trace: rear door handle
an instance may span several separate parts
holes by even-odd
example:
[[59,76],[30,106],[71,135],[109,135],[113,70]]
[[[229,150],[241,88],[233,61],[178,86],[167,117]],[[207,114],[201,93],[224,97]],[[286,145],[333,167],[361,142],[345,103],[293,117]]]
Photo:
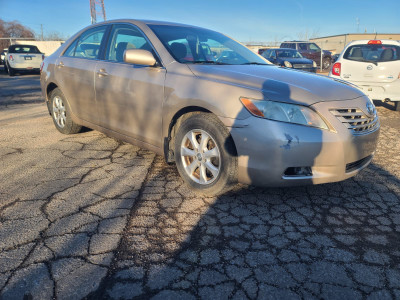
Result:
[[106,71],[105,69],[101,69],[97,71],[98,76],[101,77],[108,76],[109,75]]

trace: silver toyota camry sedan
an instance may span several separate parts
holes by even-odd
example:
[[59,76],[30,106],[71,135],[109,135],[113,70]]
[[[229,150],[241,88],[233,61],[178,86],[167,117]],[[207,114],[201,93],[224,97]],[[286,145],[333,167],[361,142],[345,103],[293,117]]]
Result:
[[344,180],[355,175],[371,162],[376,148],[380,126],[376,110],[371,100],[358,89],[346,82],[273,65],[241,44],[221,33],[193,26],[163,22],[126,19],[110,21],[89,26],[73,36],[52,55],[46,58],[41,67],[41,87],[56,128],[63,134],[76,134],[85,126],[158,153],[170,163],[175,162],[180,175],[193,188],[207,194],[222,194],[237,182],[266,186],[284,186],[327,183]]

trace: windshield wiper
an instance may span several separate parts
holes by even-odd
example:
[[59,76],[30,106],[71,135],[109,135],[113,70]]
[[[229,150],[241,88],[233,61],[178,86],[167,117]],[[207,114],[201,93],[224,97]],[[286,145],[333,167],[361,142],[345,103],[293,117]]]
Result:
[[254,62],[246,62],[248,63],[239,64],[242,65],[267,65],[269,64]]
[[351,59],[349,60],[356,61],[370,63],[374,64],[374,65],[378,66],[378,62],[376,61],[369,60],[363,59],[362,60],[356,59]]
[[377,61],[365,60],[363,61],[367,62],[372,63],[377,66],[378,66],[378,62]]

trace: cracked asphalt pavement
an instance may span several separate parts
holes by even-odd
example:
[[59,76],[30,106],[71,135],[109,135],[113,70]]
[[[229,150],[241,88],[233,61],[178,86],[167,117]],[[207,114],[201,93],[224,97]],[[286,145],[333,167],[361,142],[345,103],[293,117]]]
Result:
[[400,299],[400,113],[391,110],[390,105],[378,103],[378,110],[381,120],[381,136],[377,152],[372,164],[357,176],[344,182],[305,187],[264,189],[238,185],[231,193],[218,197],[202,197],[185,186],[173,165],[167,165],[162,158],[149,151],[120,142],[93,130],[70,136],[60,134],[55,128],[40,95],[37,75],[27,75],[10,78],[1,74],[0,82],[0,299],[129,299],[133,298],[174,299],[298,299]]

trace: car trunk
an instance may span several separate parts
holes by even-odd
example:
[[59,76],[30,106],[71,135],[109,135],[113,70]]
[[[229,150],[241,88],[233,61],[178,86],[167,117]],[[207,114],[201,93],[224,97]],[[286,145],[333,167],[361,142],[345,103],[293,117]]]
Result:
[[341,77],[345,80],[349,80],[353,82],[362,82],[385,83],[389,83],[394,81],[398,78],[400,70],[400,60],[395,61],[379,62],[375,63],[359,61],[346,60],[344,64],[342,64]]
[[42,62],[42,54],[25,53],[23,54],[13,53],[9,55],[12,55],[15,63],[25,63],[26,65],[30,65],[33,67],[35,67]]

